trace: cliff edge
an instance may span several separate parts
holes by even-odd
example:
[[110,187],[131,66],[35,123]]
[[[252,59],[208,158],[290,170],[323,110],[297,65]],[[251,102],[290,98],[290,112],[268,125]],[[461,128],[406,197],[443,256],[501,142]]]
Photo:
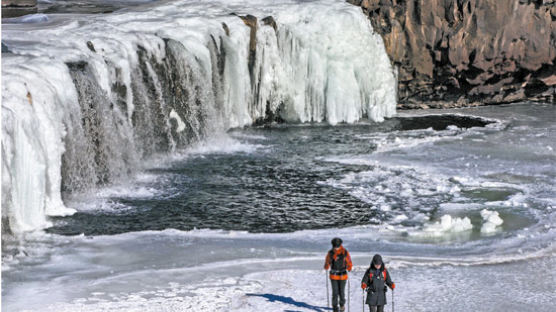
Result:
[[399,108],[454,107],[506,103],[526,100],[555,103],[556,89],[556,0],[517,0],[513,1],[483,0],[347,0],[352,4],[360,6],[370,19],[375,31],[383,37],[387,52],[392,62],[398,69],[398,80]]

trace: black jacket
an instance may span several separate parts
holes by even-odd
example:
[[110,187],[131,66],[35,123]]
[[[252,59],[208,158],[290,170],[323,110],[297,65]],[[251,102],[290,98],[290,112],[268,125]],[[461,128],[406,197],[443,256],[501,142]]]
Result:
[[361,282],[362,285],[366,285],[367,293],[366,304],[374,306],[381,306],[386,304],[386,293],[387,289],[386,286],[392,288],[393,283],[388,272],[383,263],[378,271],[374,267],[370,267],[365,273]]

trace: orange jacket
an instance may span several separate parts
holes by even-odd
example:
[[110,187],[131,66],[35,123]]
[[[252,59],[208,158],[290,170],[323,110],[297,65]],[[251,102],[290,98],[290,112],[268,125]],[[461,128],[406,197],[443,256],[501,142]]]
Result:
[[[332,263],[332,260],[336,260],[339,255],[344,254],[344,263],[347,271],[352,271],[352,261],[348,251],[341,245],[335,252],[333,249],[328,252],[325,259],[324,269],[327,270],[329,269]],[[347,273],[335,273],[331,271],[330,274],[330,279],[335,280],[347,280],[348,276]]]

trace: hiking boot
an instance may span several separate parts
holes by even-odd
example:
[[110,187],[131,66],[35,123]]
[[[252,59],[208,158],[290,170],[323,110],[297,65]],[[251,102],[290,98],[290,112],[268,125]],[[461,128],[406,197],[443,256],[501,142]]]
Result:
[[340,306],[340,311],[343,312],[345,311],[345,306]]

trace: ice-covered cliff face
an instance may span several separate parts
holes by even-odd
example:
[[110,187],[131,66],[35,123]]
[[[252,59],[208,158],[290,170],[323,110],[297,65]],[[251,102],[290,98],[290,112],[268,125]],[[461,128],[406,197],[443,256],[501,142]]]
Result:
[[252,0],[202,3],[195,1],[180,1],[107,15],[59,15],[38,19],[39,23],[7,24],[3,27],[3,41],[12,52],[3,53],[2,79],[2,217],[5,229],[16,233],[48,227],[48,216],[71,214],[74,210],[65,206],[61,195],[90,190],[96,186],[121,179],[138,168],[140,161],[155,154],[171,153],[199,140],[230,128],[280,120],[288,122],[353,122],[365,117],[378,121],[395,113],[396,100],[394,75],[380,37],[374,33],[368,20],[357,7],[339,1],[325,0],[276,3]]

